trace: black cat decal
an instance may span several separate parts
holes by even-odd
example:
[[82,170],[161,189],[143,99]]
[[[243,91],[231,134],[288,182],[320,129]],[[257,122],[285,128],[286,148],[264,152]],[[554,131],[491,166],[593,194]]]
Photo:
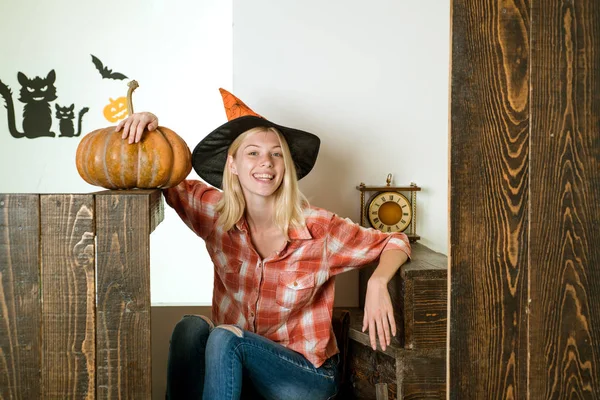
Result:
[[14,105],[10,88],[0,80],[0,94],[4,98],[8,116],[9,133],[16,138],[56,137],[55,133],[51,131],[52,121],[52,116],[50,102],[56,100],[56,88],[54,84],[56,78],[54,70],[51,70],[45,78],[36,77],[30,80],[25,74],[18,72],[18,80],[21,85],[20,96],[19,101],[25,104],[23,111],[23,132],[18,131],[16,127]]
[[80,136],[81,132],[82,120],[84,114],[89,111],[89,107],[85,107],[80,110],[78,116],[78,125],[77,132],[75,135],[74,116],[74,103],[69,107],[62,107],[55,103],[56,112],[55,116],[59,121],[60,134],[59,137],[75,137]]

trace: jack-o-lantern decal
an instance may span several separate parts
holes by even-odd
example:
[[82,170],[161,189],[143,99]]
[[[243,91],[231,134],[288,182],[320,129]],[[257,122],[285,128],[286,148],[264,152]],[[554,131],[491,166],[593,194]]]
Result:
[[115,100],[109,97],[109,103],[104,108],[103,113],[105,117],[109,122],[114,123],[126,117],[128,112],[127,105],[127,101],[126,97],[120,97]]

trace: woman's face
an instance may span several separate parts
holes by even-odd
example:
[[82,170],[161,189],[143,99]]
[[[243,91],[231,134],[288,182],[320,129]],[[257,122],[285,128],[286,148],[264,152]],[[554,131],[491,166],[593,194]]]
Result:
[[271,196],[279,187],[283,179],[285,169],[281,146],[278,137],[274,132],[268,131],[258,131],[250,134],[243,140],[234,157],[229,156],[228,163],[232,173],[238,176],[244,195],[247,199],[252,195],[264,197]]

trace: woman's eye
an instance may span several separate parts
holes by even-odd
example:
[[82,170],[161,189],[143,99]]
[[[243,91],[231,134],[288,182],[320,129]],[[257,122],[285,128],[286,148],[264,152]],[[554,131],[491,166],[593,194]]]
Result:
[[277,157],[282,157],[282,154],[277,152],[276,152],[272,154],[274,155],[272,156]]
[[250,152],[247,154],[254,156],[258,154],[258,152],[254,151]]

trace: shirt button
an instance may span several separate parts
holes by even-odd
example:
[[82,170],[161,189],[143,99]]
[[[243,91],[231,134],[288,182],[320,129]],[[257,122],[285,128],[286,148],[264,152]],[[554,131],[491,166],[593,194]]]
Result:
[[254,317],[254,313],[252,311],[250,314],[251,317]]
[[298,285],[297,281],[294,281],[293,285],[294,287],[298,286]]

